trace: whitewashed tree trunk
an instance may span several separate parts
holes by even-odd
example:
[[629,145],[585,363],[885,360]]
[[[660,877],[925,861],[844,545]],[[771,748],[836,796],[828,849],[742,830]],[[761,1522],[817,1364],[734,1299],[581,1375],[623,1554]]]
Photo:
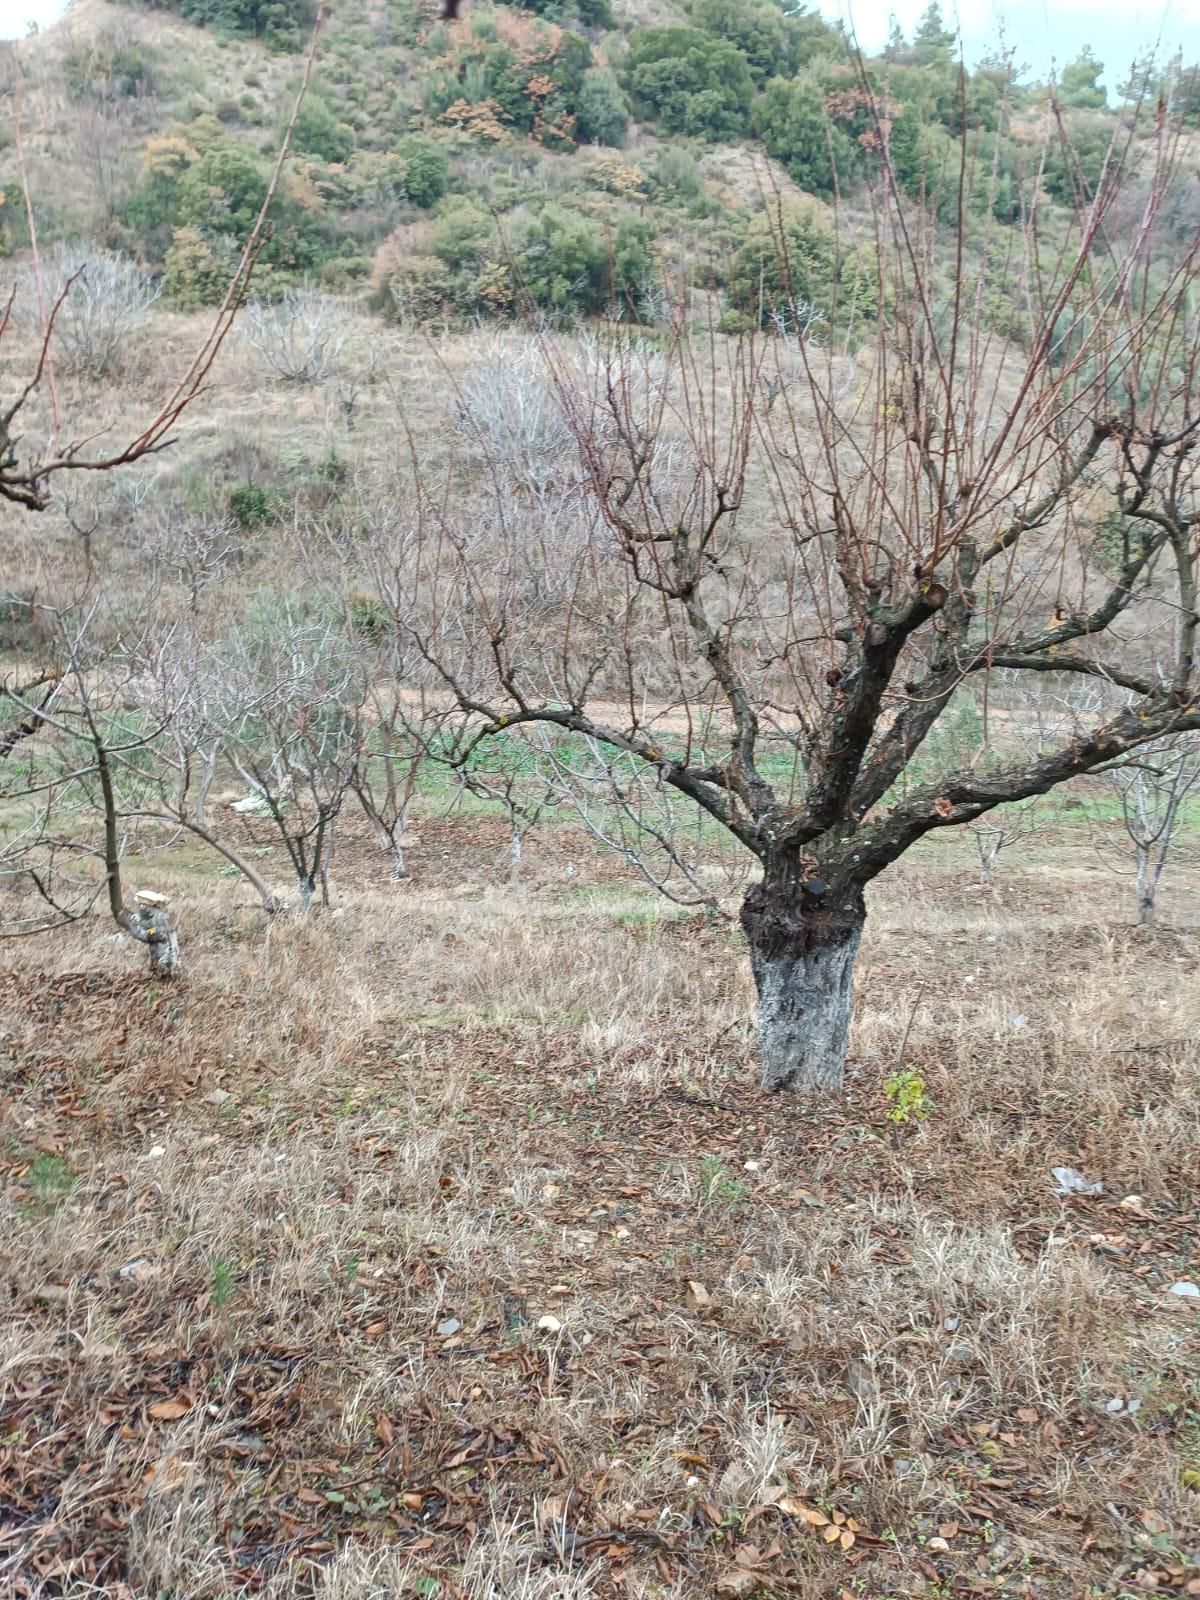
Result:
[[519,877],[521,869],[523,852],[523,839],[520,831],[515,827],[511,830],[509,853],[509,880],[511,884],[515,884]]
[[861,888],[853,885],[839,893],[824,893],[811,910],[805,908],[803,892],[799,887],[778,895],[761,883],[747,894],[740,920],[747,937],[757,996],[757,1021],[765,1090],[837,1090],[842,1084],[850,1027],[853,972],[865,919]]
[[136,897],[137,903],[133,911],[129,912],[122,906],[115,920],[128,934],[147,949],[152,973],[157,976],[174,977],[181,973],[182,967],[177,929],[168,909],[166,896],[143,891]]
[[1138,844],[1137,849],[1137,863],[1136,882],[1139,922],[1143,927],[1154,923],[1156,912],[1156,895],[1160,864],[1153,861],[1149,848]]

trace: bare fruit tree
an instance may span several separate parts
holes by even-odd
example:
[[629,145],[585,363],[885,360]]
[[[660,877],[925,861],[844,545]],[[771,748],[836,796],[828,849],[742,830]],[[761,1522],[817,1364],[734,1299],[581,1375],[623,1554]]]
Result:
[[79,919],[104,895],[116,926],[146,948],[155,975],[175,976],[182,970],[178,937],[166,896],[159,890],[143,889],[128,901],[124,871],[129,825],[124,799],[131,793],[142,794],[152,779],[153,747],[162,728],[143,716],[128,692],[138,668],[129,660],[93,643],[94,623],[103,601],[51,613],[58,637],[55,668],[36,700],[34,684],[4,686],[0,699],[17,709],[20,719],[0,735],[0,750],[6,758],[0,776],[0,881],[17,893],[14,913],[0,921],[0,934],[40,933]]
[[242,335],[280,381],[300,385],[325,383],[334,373],[347,336],[347,315],[342,305],[308,286],[286,291],[274,302],[252,302],[246,312]]
[[1200,769],[1200,738],[1183,734],[1140,748],[1135,755],[1115,764],[1106,775],[1118,800],[1123,838],[1105,841],[1104,856],[1121,871],[1132,871],[1135,879],[1139,924],[1148,925],[1155,921],[1157,896],[1161,880],[1168,867],[1200,862]]
[[[1019,221],[1000,224],[967,172],[961,179],[953,270],[936,270],[938,225],[900,193],[879,126],[871,283],[856,259],[830,275],[827,349],[799,343],[804,379],[762,404],[767,334],[694,334],[678,321],[657,384],[639,388],[630,336],[614,329],[607,358],[583,380],[567,357],[545,348],[598,513],[581,548],[563,556],[554,608],[519,603],[508,539],[481,540],[478,506],[447,503],[423,556],[430,573],[422,643],[460,709],[464,746],[534,722],[653,772],[657,784],[698,808],[758,863],[739,911],[755,982],[764,1085],[832,1089],[842,1082],[867,885],[933,829],[964,825],[1200,724],[1196,652],[1200,385],[1200,253],[1194,231],[1160,227],[1160,210],[1185,168],[1178,130],[1124,124],[1093,194],[1064,211],[1029,193]],[[1127,692],[1129,702],[1031,755],[998,724],[982,758],[902,781],[958,691],[973,684],[984,695],[998,672],[1098,680]],[[856,352],[863,378],[848,397],[838,342]]]
[[981,887],[990,887],[1000,855],[1018,844],[1026,843],[1046,831],[1053,819],[1053,814],[1039,796],[998,808],[981,815],[967,825],[975,846]]
[[[111,252],[59,244],[50,252],[44,265],[45,289],[52,303],[59,306],[54,329],[56,350],[62,365],[72,372],[95,380],[110,375],[124,364],[126,341],[144,325],[151,307],[161,294],[161,285],[139,272],[135,263]],[[23,304],[28,314],[34,312],[38,297],[34,268],[30,268]]]
[[273,608],[210,649],[202,672],[206,680],[205,713],[222,756],[249,787],[247,815],[260,816],[283,847],[292,868],[302,910],[309,910],[319,888],[325,902],[338,818],[362,764],[363,708],[368,688],[362,664],[340,631],[329,623],[295,616],[284,609]]

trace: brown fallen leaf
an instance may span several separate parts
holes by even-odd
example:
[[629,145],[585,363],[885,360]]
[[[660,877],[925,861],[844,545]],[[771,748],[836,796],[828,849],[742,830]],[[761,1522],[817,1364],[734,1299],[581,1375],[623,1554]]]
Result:
[[839,1539],[840,1548],[844,1551],[850,1550],[854,1545],[856,1536],[849,1528],[845,1528],[840,1532]]
[[716,1592],[721,1595],[734,1596],[749,1596],[759,1587],[759,1576],[747,1568],[734,1566],[729,1568],[719,1576],[716,1582]]
[[826,1527],[829,1523],[829,1518],[816,1508],[803,1501],[789,1497],[784,1497],[778,1501],[778,1507],[784,1514],[798,1518],[810,1526],[816,1528]]
[[147,1409],[148,1416],[157,1420],[177,1420],[183,1417],[192,1409],[190,1401],[177,1399],[153,1403]]

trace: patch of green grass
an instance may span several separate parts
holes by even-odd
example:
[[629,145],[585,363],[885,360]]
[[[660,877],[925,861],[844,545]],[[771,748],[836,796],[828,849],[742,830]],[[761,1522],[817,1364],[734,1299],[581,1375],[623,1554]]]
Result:
[[38,1154],[30,1165],[27,1179],[38,1207],[47,1214],[54,1212],[74,1192],[76,1176],[65,1159],[56,1155],[44,1152]]
[[702,1156],[699,1167],[699,1186],[702,1203],[706,1205],[718,1204],[734,1210],[744,1205],[749,1193],[747,1185],[731,1173],[719,1156],[710,1153]]
[[208,1294],[210,1302],[216,1309],[222,1309],[232,1300],[236,1286],[234,1270],[232,1264],[223,1257],[217,1257],[210,1262]]

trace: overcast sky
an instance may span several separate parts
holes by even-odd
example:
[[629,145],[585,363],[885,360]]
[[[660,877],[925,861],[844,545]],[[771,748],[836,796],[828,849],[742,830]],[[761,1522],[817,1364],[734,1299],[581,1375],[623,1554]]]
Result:
[[36,22],[39,27],[45,27],[56,21],[66,9],[67,0],[0,0],[0,39],[20,38],[26,34],[30,22]]
[[[1027,63],[1035,76],[1045,77],[1056,63],[1059,67],[1074,59],[1087,44],[1105,65],[1110,88],[1123,81],[1126,68],[1145,50],[1159,44],[1166,57],[1182,46],[1189,64],[1200,59],[1200,0],[1059,0],[957,0],[941,0],[947,27],[959,29],[968,65],[1002,40],[1016,50],[1018,63]],[[816,0],[822,14],[852,24],[864,49],[878,50],[885,43],[893,13],[909,38],[928,0]]]
[[[948,24],[960,28],[969,65],[1003,38],[1039,78],[1074,58],[1087,43],[1107,66],[1110,88],[1123,80],[1126,68],[1143,51],[1160,40],[1165,56],[1182,46],[1189,64],[1200,59],[1200,0],[957,0],[942,0]],[[874,50],[884,45],[893,13],[909,36],[927,0],[811,0],[824,15],[852,22],[865,49]],[[30,20],[47,27],[65,10],[65,0],[0,0],[0,37],[22,37]]]

